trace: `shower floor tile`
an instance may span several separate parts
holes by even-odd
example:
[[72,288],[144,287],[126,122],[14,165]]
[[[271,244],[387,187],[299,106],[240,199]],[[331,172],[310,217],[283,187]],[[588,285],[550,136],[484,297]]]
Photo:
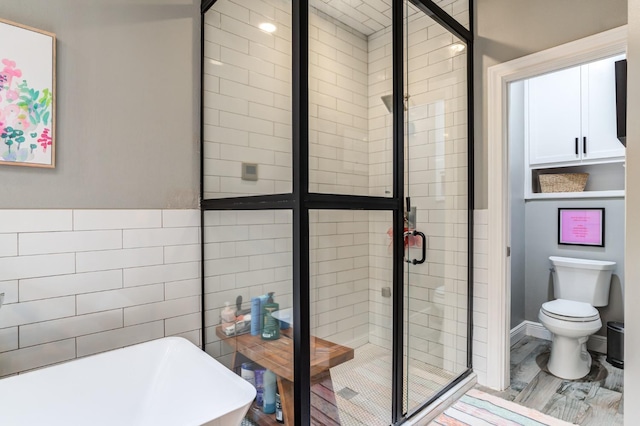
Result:
[[[365,344],[355,350],[354,359],[331,369],[332,379],[339,411],[341,424],[345,426],[361,426],[386,425],[390,424],[391,406],[391,395],[392,355],[391,350],[372,344]],[[409,375],[411,379],[407,382],[410,398],[410,406],[414,407],[425,401],[453,379],[454,375],[436,367],[412,361]]]

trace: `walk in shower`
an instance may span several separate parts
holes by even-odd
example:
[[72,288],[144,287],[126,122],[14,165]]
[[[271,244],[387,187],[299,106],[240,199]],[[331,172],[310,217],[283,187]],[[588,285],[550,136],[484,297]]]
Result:
[[[206,352],[239,373],[242,367],[275,375],[285,424],[390,425],[404,422],[470,372],[471,224],[472,187],[471,112],[471,41],[469,1],[389,0],[219,0],[203,2],[202,41],[202,211],[204,344]],[[248,415],[247,424],[275,424],[275,418],[255,403]],[[225,315],[231,309],[237,316],[235,326]],[[256,327],[270,330],[265,336]]]

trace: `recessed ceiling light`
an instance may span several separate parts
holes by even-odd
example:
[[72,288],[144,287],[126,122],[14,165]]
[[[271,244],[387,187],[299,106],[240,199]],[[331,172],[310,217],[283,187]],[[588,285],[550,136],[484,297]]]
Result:
[[463,43],[455,43],[450,46],[451,50],[455,53],[459,53],[463,51],[466,47]]
[[277,28],[274,24],[266,22],[265,23],[261,23],[258,27],[262,30],[266,32],[271,33],[275,32]]

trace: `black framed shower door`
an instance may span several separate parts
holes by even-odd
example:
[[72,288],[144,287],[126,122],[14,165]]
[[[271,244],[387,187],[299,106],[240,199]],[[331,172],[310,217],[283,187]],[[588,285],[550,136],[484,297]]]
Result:
[[[317,159],[318,107],[315,75],[319,63],[309,43],[317,43],[330,22],[339,34],[346,28],[318,2],[294,1],[284,11],[278,7],[288,2],[264,1],[279,17],[288,42],[253,31],[264,4],[252,11],[246,3],[227,0],[209,0],[202,3],[201,203],[202,217],[202,347],[216,357],[234,356],[214,334],[223,298],[242,291],[249,300],[265,288],[264,273],[251,274],[255,241],[251,234],[261,235],[259,241],[270,250],[263,261],[283,262],[273,272],[284,303],[292,308],[294,425],[312,424],[312,336],[327,331],[317,307],[322,290],[315,281],[319,266],[316,249],[339,252],[339,247],[322,247],[322,227],[331,228],[335,235],[361,237],[348,229],[363,223],[363,212],[367,214],[369,243],[384,248],[386,241],[379,238],[388,225],[388,267],[381,268],[391,288],[388,315],[380,321],[390,321],[390,335],[378,346],[390,346],[388,424],[402,423],[441,396],[471,372],[473,189],[473,33],[437,4],[428,0],[391,0],[390,27],[385,35],[392,50],[388,60],[392,75],[389,81],[392,111],[385,117],[384,102],[373,106],[369,100],[367,117],[382,111],[379,121],[387,123],[390,144],[385,161],[391,170],[378,189],[324,184],[319,176]],[[422,394],[418,389],[426,385],[411,380],[412,368],[429,364],[451,373],[439,388]],[[264,53],[265,45],[280,53],[290,52],[290,67],[277,63],[263,72],[251,61]],[[263,165],[259,146],[253,135],[268,131],[267,145],[289,140],[271,163]],[[414,64],[422,60],[411,51],[422,49],[424,45],[441,44],[432,56],[443,55],[445,64],[427,62],[423,68]],[[421,214],[440,218],[440,222],[406,223],[412,206]],[[227,137],[242,145],[245,127],[253,129],[246,138],[247,162],[237,147],[219,141]],[[290,88],[273,97],[263,88],[284,82]],[[411,261],[422,243],[428,258],[424,264]],[[232,247],[237,257],[247,258],[243,265],[219,253]],[[439,64],[445,70],[431,80],[420,77]],[[442,88],[442,98],[435,98],[419,86]],[[419,244],[406,230],[426,233],[426,239]],[[286,233],[271,240],[263,236],[277,228]],[[440,174],[431,182],[420,181],[421,175],[435,172]],[[247,169],[262,175],[261,180],[246,179]],[[440,159],[419,158],[425,148]],[[316,14],[324,17],[321,24],[309,21]],[[433,325],[428,331],[419,329],[424,320]],[[468,27],[472,23],[471,7],[467,1]],[[289,121],[272,108],[279,105]],[[259,187],[273,175],[273,185]],[[454,263],[433,259],[456,257]],[[376,226],[374,216],[379,212],[383,217]],[[276,116],[270,129],[266,117]],[[357,46],[362,38],[358,34],[352,45]],[[247,44],[239,39],[246,30]],[[446,336],[449,325],[457,330]],[[212,108],[218,103],[224,103],[226,108]],[[339,212],[353,212],[346,219]],[[218,276],[211,269],[225,269]],[[244,286],[253,279],[256,287]],[[422,335],[437,335],[431,341]],[[217,38],[230,44],[211,42]],[[220,230],[227,240],[214,234]],[[345,338],[335,331],[336,340]],[[265,99],[264,105],[253,99]]]

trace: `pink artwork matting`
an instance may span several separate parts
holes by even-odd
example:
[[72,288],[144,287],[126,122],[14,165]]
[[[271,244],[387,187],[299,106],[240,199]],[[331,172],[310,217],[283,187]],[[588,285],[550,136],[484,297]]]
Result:
[[582,209],[566,208],[559,208],[558,224],[559,228],[558,235],[558,244],[584,245],[604,247],[604,208],[586,208]]

